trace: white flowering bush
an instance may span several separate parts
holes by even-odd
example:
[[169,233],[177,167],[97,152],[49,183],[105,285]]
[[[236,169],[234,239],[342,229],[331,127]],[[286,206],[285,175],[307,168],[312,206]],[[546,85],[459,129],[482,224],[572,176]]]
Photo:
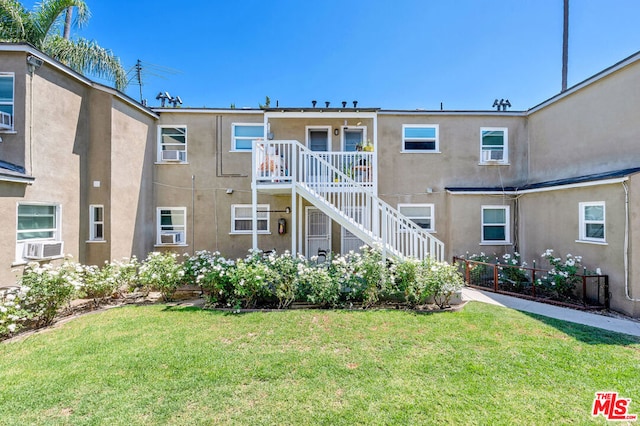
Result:
[[548,249],[540,256],[548,261],[552,269],[548,272],[547,276],[538,279],[536,284],[544,289],[553,297],[562,300],[574,298],[576,285],[583,280],[578,274],[581,268],[582,257],[567,254],[564,259],[555,256],[553,249]]
[[501,266],[499,269],[499,278],[502,284],[507,287],[508,290],[521,291],[529,281],[529,278],[525,269],[521,269],[528,266],[527,262],[523,261],[520,254],[514,251],[513,255],[508,253],[503,254],[501,264],[510,266]]
[[31,318],[30,312],[25,308],[24,303],[26,299],[29,288],[25,286],[11,288],[0,292],[0,337],[5,337],[17,333],[24,327],[26,322]]
[[449,306],[451,297],[463,288],[464,284],[464,280],[458,270],[457,266],[448,264],[447,262],[437,262],[427,259],[428,271],[426,280],[428,290],[433,297],[434,301],[439,308],[444,308]]
[[278,278],[276,272],[267,265],[262,256],[262,252],[256,251],[250,251],[250,254],[244,259],[240,259],[235,263],[235,267],[230,270],[230,279],[233,286],[233,293],[228,303],[235,308],[241,307],[246,308],[254,308],[259,304],[266,304],[275,299],[275,284]]
[[278,300],[278,308],[281,309],[287,308],[295,301],[296,291],[299,285],[298,265],[306,263],[306,259],[303,256],[293,257],[288,250],[278,257],[274,251],[265,258],[267,265],[274,273],[272,276],[274,283],[275,295]]
[[164,253],[156,252],[151,252],[143,262],[139,270],[139,279],[140,283],[143,287],[155,289],[160,292],[164,300],[168,301],[172,300],[177,288],[181,285],[185,273],[183,267],[177,260],[177,254],[168,252]]
[[112,297],[117,291],[119,286],[114,273],[114,266],[110,263],[107,263],[101,268],[95,265],[81,266],[79,272],[81,285],[79,293],[79,297],[93,299],[94,304],[98,306],[102,300]]
[[373,247],[365,246],[361,248],[361,257],[355,268],[356,273],[362,278],[362,282],[365,286],[362,290],[362,302],[364,307],[368,307],[378,302],[381,296],[387,294],[392,288],[392,277],[386,263],[382,258],[382,250],[378,247]]
[[302,300],[325,307],[336,307],[339,303],[341,294],[339,282],[331,277],[327,268],[316,266],[318,265],[300,263],[297,267],[298,268],[299,280],[300,285],[297,293]]
[[49,325],[53,320],[61,307],[69,303],[81,287],[80,276],[83,270],[81,265],[66,259],[63,264],[57,267],[49,263],[41,265],[36,262],[32,262],[27,265],[20,280],[20,288],[29,290],[23,292],[27,295],[23,301],[23,307],[30,312],[30,320],[37,327]]
[[209,303],[214,306],[218,305],[227,306],[233,294],[233,288],[231,280],[231,269],[235,264],[234,260],[229,260],[221,256],[219,252],[210,252],[205,250],[196,252],[194,256],[188,257],[183,264],[185,284],[200,286],[207,296]]
[[405,301],[412,307],[426,303],[427,299],[431,296],[431,289],[429,288],[427,279],[428,275],[427,266],[428,262],[424,262],[417,259],[410,258],[400,262],[398,262],[392,266],[392,271],[395,278],[396,289],[403,294]]

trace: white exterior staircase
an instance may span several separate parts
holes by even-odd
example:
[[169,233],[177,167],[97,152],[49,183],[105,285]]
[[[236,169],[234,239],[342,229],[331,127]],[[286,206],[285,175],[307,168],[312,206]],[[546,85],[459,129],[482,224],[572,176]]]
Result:
[[[311,151],[297,141],[254,141],[252,160],[254,221],[257,221],[257,191],[275,192],[289,189],[293,196],[297,195],[301,196],[368,245],[379,245],[385,255],[423,259],[429,256],[439,261],[444,261],[444,244],[439,240],[376,196],[373,189],[371,168],[373,164],[373,153],[365,152],[343,152],[339,153]],[[254,230],[254,248],[257,248],[257,234]],[[258,224],[254,223],[253,230],[257,229]]]

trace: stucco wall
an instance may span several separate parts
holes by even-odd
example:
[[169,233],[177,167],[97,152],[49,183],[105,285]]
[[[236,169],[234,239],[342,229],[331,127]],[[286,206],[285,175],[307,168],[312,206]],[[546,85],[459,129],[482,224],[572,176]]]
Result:
[[541,181],[585,175],[640,166],[640,151],[637,144],[640,139],[640,122],[637,117],[640,106],[640,63],[635,63],[533,113],[529,116],[530,178],[534,181]]

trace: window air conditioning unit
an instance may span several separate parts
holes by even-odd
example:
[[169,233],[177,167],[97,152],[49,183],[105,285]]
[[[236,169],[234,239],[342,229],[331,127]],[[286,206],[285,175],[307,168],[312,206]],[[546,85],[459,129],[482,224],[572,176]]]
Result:
[[9,114],[5,112],[0,112],[0,129],[5,130],[11,130],[12,126],[12,116]]
[[161,243],[164,244],[181,244],[185,242],[185,235],[184,231],[165,231],[160,235]]
[[184,161],[183,159],[183,155],[184,151],[176,150],[166,150],[162,151],[162,161]]
[[491,162],[502,161],[503,159],[503,151],[501,150],[483,150],[482,153],[482,161],[485,162]]
[[54,257],[58,257],[63,255],[63,242],[59,241],[47,241],[43,242],[25,242],[25,252],[24,257],[28,259],[36,259],[36,260],[53,258]]

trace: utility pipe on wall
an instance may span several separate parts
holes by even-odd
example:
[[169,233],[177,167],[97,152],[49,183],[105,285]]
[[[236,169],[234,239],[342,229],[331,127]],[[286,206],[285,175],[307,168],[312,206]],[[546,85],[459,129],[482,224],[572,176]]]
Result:
[[640,299],[636,299],[631,297],[629,293],[629,261],[628,257],[629,243],[629,229],[630,225],[629,204],[629,193],[628,188],[626,182],[621,182],[625,192],[625,221],[624,244],[624,272],[625,292],[625,296],[627,300],[635,302],[640,302]]

